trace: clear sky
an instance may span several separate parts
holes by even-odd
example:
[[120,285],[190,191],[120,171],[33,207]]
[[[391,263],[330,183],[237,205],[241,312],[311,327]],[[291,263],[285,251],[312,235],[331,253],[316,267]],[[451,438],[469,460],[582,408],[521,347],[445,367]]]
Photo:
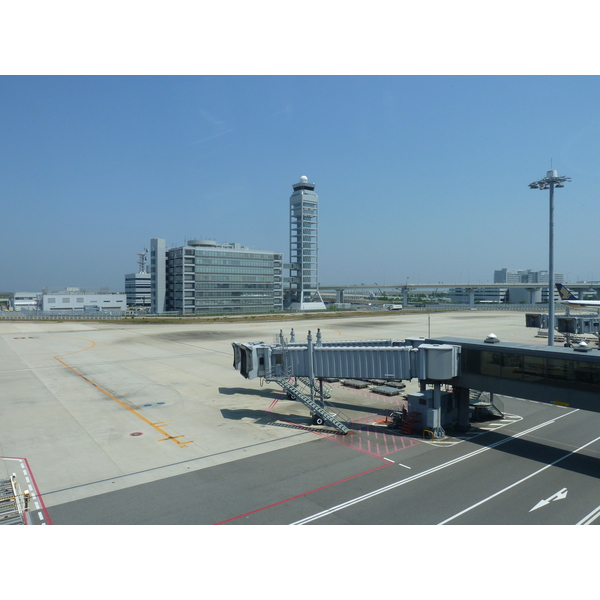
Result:
[[600,153],[600,80],[599,76],[461,75],[271,75],[67,76],[8,74],[0,77],[0,200],[2,208],[0,291],[36,291],[74,286],[124,291],[124,274],[137,271],[137,256],[154,237],[165,238],[169,246],[181,245],[190,238],[206,238],[280,252],[289,260],[288,205],[293,183],[306,174],[320,197],[320,284],[463,282],[488,282],[499,267],[544,270],[548,264],[548,192],[530,190],[527,184],[543,177],[551,167],[573,179],[555,194],[555,266],[570,281],[600,279],[597,245],[600,190],[595,180]]

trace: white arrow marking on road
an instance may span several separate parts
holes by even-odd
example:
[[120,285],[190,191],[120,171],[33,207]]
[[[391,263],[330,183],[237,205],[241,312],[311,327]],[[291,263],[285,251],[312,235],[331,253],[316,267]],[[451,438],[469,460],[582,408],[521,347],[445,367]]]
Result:
[[566,498],[567,494],[567,488],[563,488],[558,492],[549,497],[548,499],[542,500],[535,505],[529,512],[531,512],[537,509],[550,503],[550,502]]

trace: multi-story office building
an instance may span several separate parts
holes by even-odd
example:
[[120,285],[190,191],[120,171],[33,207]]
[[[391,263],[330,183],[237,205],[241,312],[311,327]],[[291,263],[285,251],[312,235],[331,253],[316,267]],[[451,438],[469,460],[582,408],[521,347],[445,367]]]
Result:
[[290,269],[288,302],[293,310],[322,310],[326,308],[318,289],[318,196],[314,191],[315,183],[309,183],[307,176],[302,176],[299,183],[293,184],[294,191],[290,198],[290,263],[285,266]]
[[494,271],[494,283],[520,283],[519,273],[521,272],[515,269],[510,269],[505,268]]
[[283,255],[275,252],[252,250],[237,243],[221,244],[206,240],[192,240],[185,246],[166,249],[166,240],[155,238],[151,240],[150,264],[152,313],[205,314],[242,313],[281,311],[283,307]]
[[[494,270],[494,283],[548,283],[548,270],[536,271],[530,269],[524,270],[508,269],[504,268],[499,270]],[[563,273],[555,273],[555,282],[563,282]]]
[[[508,290],[507,301],[514,303],[531,303],[548,302],[548,288],[549,276],[547,270],[536,271],[529,269],[525,270],[509,269],[504,268],[499,270],[494,270],[494,283],[533,284],[541,284],[541,287],[527,289],[526,287],[520,288],[512,288]],[[563,282],[564,278],[562,273],[554,273],[554,282],[559,283]],[[558,299],[556,292],[555,293],[555,299]]]

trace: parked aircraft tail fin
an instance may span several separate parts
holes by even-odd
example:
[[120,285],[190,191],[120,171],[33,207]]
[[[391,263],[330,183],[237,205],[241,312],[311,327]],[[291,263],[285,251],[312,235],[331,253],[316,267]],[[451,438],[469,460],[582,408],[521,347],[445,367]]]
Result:
[[577,300],[577,299],[564,285],[560,283],[556,283],[555,285],[561,300]]

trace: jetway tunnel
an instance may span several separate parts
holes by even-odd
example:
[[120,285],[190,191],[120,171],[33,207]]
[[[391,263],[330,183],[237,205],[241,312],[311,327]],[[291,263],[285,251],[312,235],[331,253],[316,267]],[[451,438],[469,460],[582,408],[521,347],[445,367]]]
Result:
[[361,379],[371,378],[389,380],[418,378],[423,392],[427,384],[434,384],[433,393],[419,398],[427,404],[424,414],[436,437],[444,437],[441,384],[450,384],[456,413],[455,428],[466,432],[470,427],[469,415],[470,407],[469,401],[470,389],[479,391],[600,412],[600,351],[581,343],[573,348],[502,342],[491,333],[484,341],[449,337],[428,339],[424,338],[324,342],[319,331],[314,342],[310,331],[305,342],[286,341],[280,332],[279,340],[271,344],[262,342],[233,342],[234,366],[247,379],[261,378],[278,383],[286,391],[291,392],[290,379],[299,377],[308,378],[308,392],[295,394],[311,410],[311,414],[328,423],[342,433],[347,433],[348,428],[326,409],[320,389],[321,379],[331,377]]
[[[247,379],[263,378],[268,381],[277,383],[288,393],[309,407],[315,423],[324,422],[332,426],[342,433],[347,433],[349,429],[326,408],[319,382],[326,378],[401,380],[419,379],[422,384],[430,383],[434,385],[432,404],[428,418],[435,437],[444,437],[440,408],[442,400],[441,384],[448,383],[459,374],[460,346],[445,344],[427,344],[424,338],[408,338],[403,341],[391,339],[324,342],[319,329],[315,341],[309,330],[306,342],[286,341],[281,332],[278,341],[273,343],[257,342],[233,342],[234,361],[233,366]],[[290,382],[291,378],[307,378],[308,390],[305,394],[296,388],[292,389]]]

